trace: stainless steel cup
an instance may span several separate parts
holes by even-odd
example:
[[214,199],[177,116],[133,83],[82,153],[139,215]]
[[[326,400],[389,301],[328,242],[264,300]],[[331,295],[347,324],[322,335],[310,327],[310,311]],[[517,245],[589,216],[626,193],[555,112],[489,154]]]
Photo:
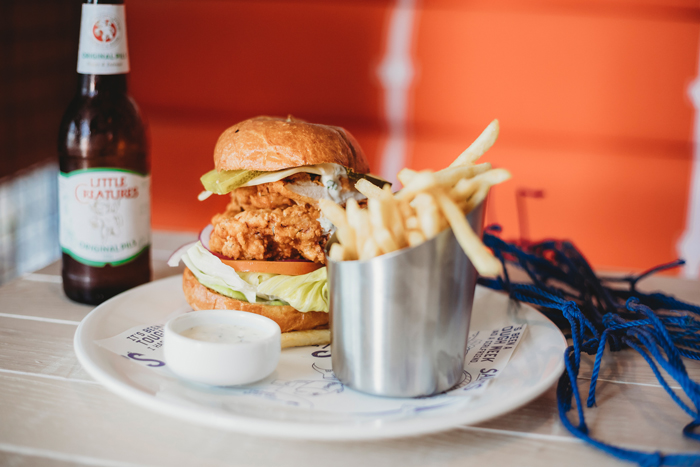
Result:
[[[434,238],[419,245],[364,261],[328,262],[330,297],[331,351],[333,371],[339,380],[353,389],[380,396],[403,397],[427,396],[446,391],[459,382],[462,374],[477,273],[449,228]],[[467,217],[473,229],[480,235],[483,228],[483,203]]]

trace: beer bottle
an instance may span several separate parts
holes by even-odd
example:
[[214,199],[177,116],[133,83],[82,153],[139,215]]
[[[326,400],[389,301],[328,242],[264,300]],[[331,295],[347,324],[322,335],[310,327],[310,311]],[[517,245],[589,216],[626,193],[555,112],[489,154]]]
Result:
[[77,92],[64,115],[60,126],[58,147],[59,161],[59,208],[63,287],[67,296],[74,301],[90,304],[98,304],[125,290],[150,280],[150,166],[145,128],[137,106],[127,93],[127,76],[129,65],[124,5],[119,1],[88,0],[82,7],[77,71],[79,80]]

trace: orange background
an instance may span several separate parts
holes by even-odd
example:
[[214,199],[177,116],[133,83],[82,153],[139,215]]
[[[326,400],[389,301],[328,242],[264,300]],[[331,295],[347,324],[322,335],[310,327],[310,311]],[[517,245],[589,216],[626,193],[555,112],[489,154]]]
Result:
[[[486,221],[501,223],[506,239],[520,236],[515,194],[517,188],[544,189],[544,199],[526,199],[530,239],[553,237],[571,239],[598,268],[641,269],[677,258],[676,244],[685,226],[692,158],[693,109],[686,90],[697,74],[700,8],[697,1],[642,0],[474,1],[429,0],[417,4],[412,46],[415,72],[409,96],[407,165],[417,169],[441,169],[459,154],[494,117],[501,121],[501,137],[484,159],[512,171],[514,179],[494,190]],[[198,202],[199,176],[212,168],[212,151],[219,133],[236,122],[258,114],[293,115],[312,121],[346,126],[361,143],[376,173],[386,138],[383,90],[376,73],[384,54],[393,1],[354,2],[141,0],[126,3],[131,66],[130,90],[149,121],[153,162],[153,224],[156,229],[198,230],[227,203],[225,197]]]

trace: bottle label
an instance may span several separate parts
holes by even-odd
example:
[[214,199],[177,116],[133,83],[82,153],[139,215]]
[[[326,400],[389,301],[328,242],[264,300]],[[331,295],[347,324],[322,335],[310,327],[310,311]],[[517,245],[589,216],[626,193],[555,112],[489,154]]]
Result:
[[83,74],[97,74],[101,75],[122,74],[129,72],[129,63],[124,5],[88,4],[82,4],[82,11],[78,57],[77,72]]
[[60,219],[59,240],[62,251],[81,263],[95,267],[101,267],[107,264],[117,266],[135,260],[150,244],[150,176],[123,169],[111,168],[92,168],[65,173],[59,172],[59,207]]

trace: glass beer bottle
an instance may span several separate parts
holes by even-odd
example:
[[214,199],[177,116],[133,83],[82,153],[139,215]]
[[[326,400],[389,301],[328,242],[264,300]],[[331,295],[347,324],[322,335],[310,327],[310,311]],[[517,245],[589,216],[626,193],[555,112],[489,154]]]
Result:
[[129,66],[124,5],[119,2],[89,1],[82,6],[77,72],[79,77],[78,89],[63,118],[59,132],[59,208],[63,287],[67,296],[74,301],[91,304],[98,304],[125,290],[150,280],[150,166],[145,128],[136,104],[127,94],[127,76]]

